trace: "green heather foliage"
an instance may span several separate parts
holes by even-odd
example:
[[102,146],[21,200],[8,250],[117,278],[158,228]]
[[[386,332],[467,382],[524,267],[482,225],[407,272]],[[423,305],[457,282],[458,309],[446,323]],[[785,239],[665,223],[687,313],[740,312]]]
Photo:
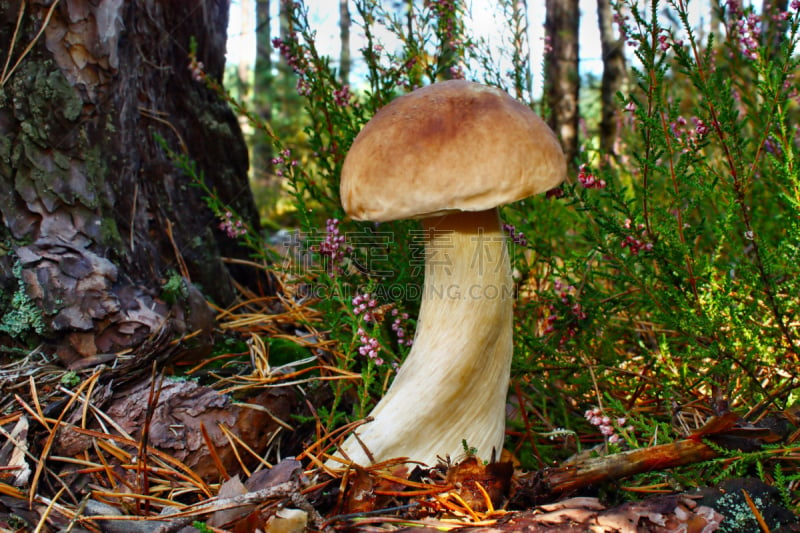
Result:
[[[761,35],[762,19],[752,8],[728,1],[719,30],[703,37],[689,24],[684,1],[653,2],[644,9],[636,2],[619,2],[617,17],[633,59],[629,83],[618,96],[620,132],[615,154],[598,153],[591,132],[585,137],[580,170],[557,193],[525,200],[504,208],[518,284],[514,363],[509,399],[518,408],[510,423],[508,445],[530,468],[549,464],[589,444],[635,447],[682,437],[674,421],[688,404],[706,416],[724,402],[738,413],[752,417],[791,406],[797,397],[800,215],[798,56],[799,1],[792,1],[788,13],[767,15],[784,38],[770,40]],[[519,97],[529,94],[530,65],[511,47],[492,58],[487,45],[466,35],[460,21],[463,2],[415,2],[410,36],[407,15],[388,11],[377,2],[358,0],[354,17],[368,44],[361,50],[367,71],[363,86],[342,86],[329,58],[320,55],[303,6],[294,4],[292,37],[274,43],[297,76],[297,91],[305,97],[304,144],[288,145],[263,124],[275,147],[277,170],[286,180],[300,226],[293,252],[306,252],[301,262],[276,261],[288,280],[311,298],[327,334],[336,341],[332,363],[364,374],[360,385],[334,380],[336,402],[320,411],[331,426],[366,414],[386,388],[412,337],[421,284],[421,240],[416,222],[372,224],[348,220],[338,201],[338,181],[342,163],[352,140],[376,110],[400,94],[444,78],[462,77],[499,86]],[[388,31],[401,43],[396,50],[377,39]],[[733,460],[708,468],[710,481]],[[500,12],[515,17],[508,0],[500,3]],[[747,470],[753,460],[738,463]],[[214,207],[225,217],[225,206]]]

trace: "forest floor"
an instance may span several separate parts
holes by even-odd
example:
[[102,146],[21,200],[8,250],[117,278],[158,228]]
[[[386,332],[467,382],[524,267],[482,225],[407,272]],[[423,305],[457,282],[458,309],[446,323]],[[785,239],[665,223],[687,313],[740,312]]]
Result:
[[[119,357],[113,364],[67,370],[58,361],[35,350],[25,357],[0,357],[0,379],[4,394],[0,424],[0,531],[130,532],[217,531],[245,532],[356,531],[489,531],[696,532],[729,531],[779,532],[800,531],[797,517],[787,509],[779,489],[756,478],[734,476],[712,487],[626,486],[624,480],[635,475],[690,466],[723,457],[729,449],[754,454],[768,444],[793,442],[799,435],[794,415],[782,412],[783,430],[748,425],[731,413],[712,417],[683,440],[610,454],[601,446],[559,464],[533,471],[523,470],[510,453],[488,464],[474,457],[445,459],[434,468],[398,459],[366,467],[335,463],[326,455],[352,426],[328,433],[315,408],[330,402],[330,381],[354,378],[324,363],[325,335],[311,329],[302,314],[312,311],[281,301],[264,301],[219,313],[217,329],[231,345],[216,355],[186,348],[188,339],[157,344],[135,357]],[[285,338],[315,354],[309,359],[271,367],[263,338]]]

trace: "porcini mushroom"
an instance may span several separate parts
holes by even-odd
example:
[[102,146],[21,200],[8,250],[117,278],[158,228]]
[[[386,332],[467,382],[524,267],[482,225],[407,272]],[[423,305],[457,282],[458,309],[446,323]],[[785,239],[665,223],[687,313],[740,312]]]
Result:
[[346,213],[354,219],[380,222],[408,218],[421,218],[425,234],[425,279],[413,346],[389,389],[370,414],[373,420],[357,428],[341,447],[340,454],[361,465],[401,456],[433,466],[439,457],[459,457],[464,453],[463,443],[476,450],[479,457],[487,459],[501,451],[504,439],[506,398],[513,348],[513,285],[507,246],[497,207],[550,189],[560,184],[566,173],[564,154],[553,132],[531,109],[496,88],[462,80],[451,80],[421,88],[398,98],[378,111],[358,134],[343,164],[340,189],[341,200]]

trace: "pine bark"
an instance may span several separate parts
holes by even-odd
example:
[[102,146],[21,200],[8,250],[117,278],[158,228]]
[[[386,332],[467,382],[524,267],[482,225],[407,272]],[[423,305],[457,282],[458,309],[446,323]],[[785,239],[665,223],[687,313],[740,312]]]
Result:
[[[0,260],[0,278],[5,289],[16,290],[41,313],[39,324],[16,332],[19,340],[46,343],[69,364],[132,348],[208,326],[209,309],[195,287],[221,306],[234,300],[233,276],[220,258],[246,255],[235,242],[222,234],[201,193],[175,165],[155,137],[160,136],[176,151],[186,150],[220,198],[257,228],[256,210],[247,181],[247,152],[235,115],[209,88],[194,79],[188,68],[192,38],[197,41],[197,55],[209,77],[222,79],[228,14],[227,0],[199,0],[190,4],[155,0],[90,2],[65,0],[0,3],[0,43],[11,44],[20,10],[24,16],[4,74],[0,97],[0,180],[3,254]],[[174,271],[191,280],[178,291],[173,305],[160,298],[162,286]],[[0,308],[6,326],[20,305],[4,290]]]

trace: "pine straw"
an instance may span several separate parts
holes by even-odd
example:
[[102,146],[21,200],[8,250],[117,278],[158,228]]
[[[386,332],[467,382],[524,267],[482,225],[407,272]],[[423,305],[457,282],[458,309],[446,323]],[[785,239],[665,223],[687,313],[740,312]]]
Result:
[[[91,531],[101,531],[101,521],[137,521],[157,518],[165,523],[158,531],[172,531],[223,509],[252,504],[286,503],[304,509],[318,529],[328,528],[304,495],[348,476],[324,467],[325,452],[356,425],[352,424],[327,434],[321,421],[316,424],[317,439],[297,457],[309,463],[311,475],[328,474],[329,479],[320,486],[293,480],[235,498],[218,498],[221,483],[208,483],[183,462],[147,444],[147,426],[137,440],[120,426],[101,407],[110,392],[103,390],[108,369],[102,366],[87,375],[73,391],[62,383],[70,374],[38,348],[0,368],[3,389],[9,392],[2,406],[7,415],[0,418],[0,433],[10,448],[22,455],[9,460],[14,463],[0,468],[0,493],[33,510],[40,517],[35,531],[46,530],[48,522],[58,524],[67,531],[78,525]],[[310,301],[298,301],[288,296],[262,297],[253,295],[230,309],[218,310],[218,329],[247,339],[252,373],[227,375],[212,370],[207,373],[217,390],[225,395],[276,387],[304,387],[313,382],[360,379],[360,375],[318,362],[317,355],[283,366],[271,367],[264,338],[285,339],[316,354],[327,353],[336,358],[336,347],[317,327],[320,317]],[[252,472],[245,459],[255,458],[263,469],[274,465],[257,454],[229,430],[223,429],[239,461],[238,470],[248,477]],[[91,439],[91,448],[72,458],[53,453],[58,436],[66,432]],[[90,499],[119,509],[120,515],[85,515],[85,507]],[[148,406],[151,414],[158,400],[160,377],[153,370]],[[189,375],[200,373],[208,366],[238,354],[226,354],[205,360],[185,372]],[[203,435],[223,480],[231,478],[213,452],[215,446]],[[4,429],[16,424],[32,429],[20,436]],[[422,492],[433,494],[447,488],[433,485]],[[368,470],[380,478],[383,464]],[[41,448],[33,453],[31,442],[41,443]],[[414,496],[426,485],[416,483]],[[293,429],[287,422],[278,421],[287,429]],[[194,333],[172,343],[173,347]],[[149,355],[140,359],[153,361]]]
[[[214,500],[220,484],[208,484],[189,467],[166,453],[146,444],[147,428],[143,428],[141,439],[135,439],[98,406],[109,396],[100,380],[109,370],[102,366],[84,378],[73,391],[61,384],[69,375],[52,357],[37,349],[0,367],[0,382],[8,395],[3,398],[2,409],[7,415],[0,418],[0,433],[11,449],[22,455],[0,469],[0,495],[22,500],[40,513],[39,531],[51,515],[60,515],[60,523],[66,520],[99,532],[93,524],[100,520],[140,520],[169,508],[170,514],[162,519],[201,518],[222,504]],[[319,364],[298,370],[293,369],[298,363],[272,369],[262,337],[281,337],[313,351],[334,349],[311,325],[319,320],[319,314],[308,304],[298,304],[285,297],[253,298],[219,314],[220,330],[248,336],[253,374],[225,376],[210,372],[222,394],[274,387],[298,387],[316,380],[358,379],[358,375],[342,371],[329,365]],[[54,444],[61,431],[91,438],[92,447],[76,458],[53,455]],[[227,430],[226,436],[235,450],[242,472],[250,474],[244,459],[254,457],[266,468],[273,466],[247,447],[236,435]],[[124,517],[80,516],[89,494],[95,500],[119,508]],[[4,429],[22,421],[36,439],[15,435]],[[158,400],[158,379],[153,379],[148,406],[151,413]],[[265,500],[290,497],[278,489],[259,495]],[[84,498],[74,487],[85,482],[90,490]],[[306,332],[299,336],[285,334],[286,325]],[[33,440],[42,444],[36,454],[28,449]],[[187,372],[196,372],[215,360],[209,359]],[[278,313],[268,312],[276,307],[284,309]],[[300,494],[296,482],[291,491]],[[314,357],[300,363],[313,362]],[[320,442],[313,447],[322,449]]]

